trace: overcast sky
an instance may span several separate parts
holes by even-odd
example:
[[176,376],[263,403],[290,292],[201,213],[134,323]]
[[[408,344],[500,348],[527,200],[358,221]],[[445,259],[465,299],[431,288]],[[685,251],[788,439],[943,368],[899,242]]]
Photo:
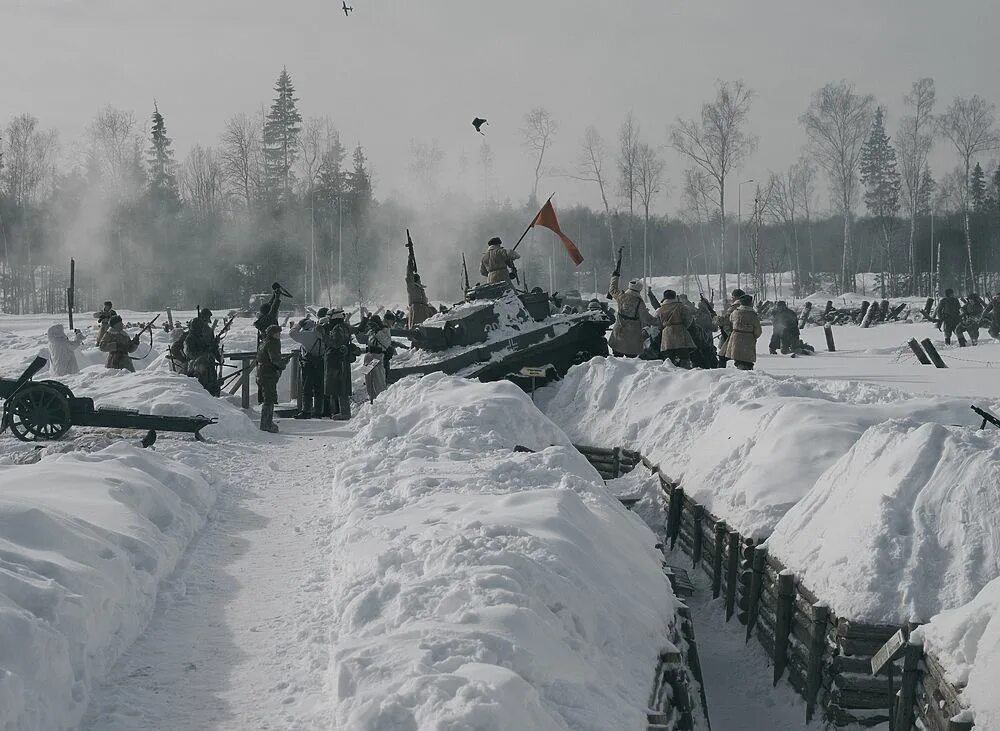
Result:
[[[940,109],[955,96],[975,93],[1000,102],[1000,77],[996,62],[1000,8],[998,0],[787,1],[757,0],[603,0],[351,0],[355,12],[347,19],[335,0],[0,0],[0,70],[0,122],[26,110],[60,131],[65,142],[78,137],[100,106],[110,103],[147,119],[155,96],[181,158],[193,143],[215,144],[227,116],[269,103],[275,78],[285,65],[292,74],[304,116],[330,115],[349,147],[360,141],[369,152],[380,197],[412,185],[406,173],[411,140],[438,142],[454,166],[464,151],[474,175],[480,140],[470,125],[473,115],[488,117],[487,138],[496,157],[501,194],[520,202],[530,191],[534,165],[521,147],[519,130],[524,112],[537,104],[548,107],[561,125],[550,164],[569,169],[586,125],[594,123],[610,141],[627,110],[636,113],[645,141],[666,146],[668,125],[678,116],[693,116],[712,93],[714,80],[742,78],[758,93],[750,119],[761,145],[741,177],[759,177],[787,166],[798,156],[805,139],[797,120],[816,87],[844,77],[888,107],[889,134],[894,132],[910,82],[925,75],[936,79]],[[580,200],[597,205],[598,197],[585,185],[554,176],[541,184],[563,206]],[[674,195],[662,197],[657,209],[674,209],[682,162],[673,151],[663,150]],[[940,145],[933,159],[938,177],[951,159]]]

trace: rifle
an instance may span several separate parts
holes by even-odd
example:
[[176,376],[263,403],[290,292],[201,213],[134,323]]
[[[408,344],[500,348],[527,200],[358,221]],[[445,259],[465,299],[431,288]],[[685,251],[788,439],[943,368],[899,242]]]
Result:
[[703,293],[700,296],[700,300],[705,303],[706,307],[713,318],[717,316],[712,303],[705,297]]
[[467,268],[466,258],[464,252],[462,254],[462,266],[463,272],[464,290],[467,291],[470,289],[470,285],[469,276]]
[[74,330],[74,321],[75,289],[75,260],[71,258],[70,271],[70,279],[69,286],[67,290],[67,303],[69,327],[71,331]]
[[647,289],[647,295],[649,300],[652,306],[655,310],[659,309],[660,303],[651,289]]
[[142,333],[147,331],[152,332],[152,328],[155,323],[161,315],[159,313],[149,322],[145,324],[139,333],[140,337]]
[[[624,247],[620,247],[618,253],[616,260],[616,265],[613,271],[613,276],[620,277],[621,273],[621,268],[623,252]],[[609,291],[606,295],[606,299],[612,299],[612,295]]]
[[225,319],[223,327],[215,337],[216,346],[218,345],[222,339],[230,329],[233,322],[235,318],[235,315],[233,315],[226,319]]
[[1000,427],[1000,420],[993,414],[972,404],[971,409],[983,419],[980,429],[985,429],[987,423],[991,423],[995,426]]
[[409,229],[406,229],[407,241],[406,247],[409,251],[409,259],[408,263],[412,263],[412,273],[414,274],[418,273],[414,250],[414,244],[411,237]]

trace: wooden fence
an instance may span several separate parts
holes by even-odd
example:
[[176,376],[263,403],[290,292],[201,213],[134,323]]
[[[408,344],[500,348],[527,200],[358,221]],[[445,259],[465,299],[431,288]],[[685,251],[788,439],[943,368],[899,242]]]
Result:
[[[973,727],[972,723],[954,720],[963,710],[958,689],[946,681],[940,663],[917,644],[907,644],[898,659],[890,663],[877,675],[872,675],[872,658],[887,641],[901,630],[907,638],[912,626],[869,624],[838,616],[775,556],[769,555],[765,547],[734,530],[688,495],[645,457],[625,449],[603,450],[603,454],[619,453],[638,456],[638,462],[658,476],[667,506],[666,536],[672,550],[677,547],[710,577],[714,598],[723,597],[727,621],[735,615],[746,628],[746,638],[755,637],[773,661],[773,684],[784,678],[805,701],[807,723],[819,712],[833,725],[875,725],[887,721],[892,713],[895,729],[912,729],[918,720],[929,731],[964,731]],[[600,472],[604,463],[594,463]]]

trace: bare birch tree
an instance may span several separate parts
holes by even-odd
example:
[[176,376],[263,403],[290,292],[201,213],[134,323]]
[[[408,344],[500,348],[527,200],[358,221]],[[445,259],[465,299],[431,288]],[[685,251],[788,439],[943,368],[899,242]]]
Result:
[[263,160],[262,141],[262,125],[259,117],[240,113],[227,120],[221,143],[220,157],[224,174],[230,191],[241,199],[249,212],[254,202],[258,199],[262,183]]
[[754,269],[753,273],[755,286],[758,296],[762,300],[767,298],[767,283],[766,279],[767,269],[763,264],[767,259],[767,252],[761,241],[761,230],[766,219],[773,215],[774,194],[778,183],[778,177],[772,173],[764,185],[757,183],[755,193],[753,210],[750,221],[751,236],[749,250]]
[[629,213],[627,224],[627,243],[630,263],[634,257],[632,234],[634,215],[634,205],[637,194],[639,127],[631,112],[626,117],[619,131],[618,172],[618,182],[619,194],[623,201],[627,201]]
[[643,240],[643,256],[644,260],[642,270],[644,279],[651,274],[649,264],[648,233],[651,203],[663,188],[664,182],[663,174],[665,165],[657,150],[646,143],[639,143],[637,158],[637,192],[644,211]]
[[713,184],[720,214],[720,259],[719,286],[723,296],[727,289],[725,266],[725,242],[726,226],[725,205],[726,183],[730,174],[739,168],[748,156],[756,149],[758,138],[747,132],[746,125],[754,94],[741,80],[726,82],[719,80],[715,99],[702,105],[700,119],[684,120],[678,118],[671,130],[670,139],[674,148],[706,172]]
[[213,149],[195,145],[190,151],[181,167],[179,178],[179,185],[183,199],[188,203],[195,212],[202,216],[214,215],[222,211],[224,199],[224,174],[219,156]]
[[910,294],[914,293],[917,280],[915,246],[917,220],[921,191],[922,176],[933,141],[934,124],[933,109],[935,102],[935,86],[932,78],[922,78],[912,84],[910,92],[903,99],[910,113],[902,118],[896,141],[901,178],[904,205],[910,219],[908,247],[908,263],[910,275]]
[[956,98],[946,112],[937,118],[937,127],[941,135],[951,142],[961,162],[966,190],[962,197],[962,207],[964,231],[967,248],[967,261],[970,286],[975,286],[975,275],[969,215],[971,195],[971,181],[970,176],[972,159],[975,155],[1000,147],[1000,134],[995,126],[995,105],[974,94],[971,98]]
[[536,157],[536,162],[534,174],[534,182],[532,190],[532,207],[538,202],[538,188],[540,180],[545,173],[544,162],[546,154],[558,129],[558,125],[549,111],[545,107],[539,106],[529,111],[524,117],[522,130],[523,146]]
[[772,175],[768,183],[773,183],[773,192],[769,198],[770,208],[774,217],[786,227],[792,247],[792,252],[794,279],[794,293],[800,297],[805,291],[799,232],[799,227],[802,219],[807,213],[814,170],[808,160],[802,158],[780,175]]
[[841,284],[842,290],[853,289],[853,272],[849,282],[848,271],[852,253],[851,242],[853,211],[859,187],[858,169],[863,145],[869,131],[875,103],[874,96],[857,94],[853,85],[845,81],[829,83],[815,93],[808,110],[799,118],[809,139],[810,149],[817,163],[827,175],[831,190],[844,221]]
[[588,126],[580,143],[580,149],[577,164],[577,175],[570,176],[578,180],[595,183],[599,189],[604,209],[605,224],[609,233],[612,261],[615,257],[616,247],[612,213],[608,197],[608,183],[606,169],[607,146],[603,138],[594,126]]
[[34,202],[53,186],[55,160],[58,150],[58,136],[55,130],[41,130],[38,126],[38,119],[29,114],[23,114],[14,118],[6,129],[3,159],[4,164],[0,171],[7,194],[16,206],[23,206]]
[[708,174],[702,169],[698,167],[686,168],[683,174],[683,202],[686,210],[698,229],[702,252],[704,266],[705,282],[705,290],[711,292],[712,287],[710,279],[711,262],[709,255],[708,241],[705,236],[705,230],[710,222],[710,212],[712,207],[710,190],[711,184]]

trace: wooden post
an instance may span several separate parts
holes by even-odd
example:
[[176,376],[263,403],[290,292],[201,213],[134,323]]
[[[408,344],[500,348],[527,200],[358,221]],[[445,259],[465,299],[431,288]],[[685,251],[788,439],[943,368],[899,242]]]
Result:
[[766,548],[759,546],[755,550],[753,558],[753,569],[748,600],[746,640],[748,642],[759,616],[760,597],[763,584],[763,576],[766,568],[767,552]]
[[67,304],[69,328],[72,333],[74,329],[75,289],[75,259],[71,258],[70,269],[70,277],[69,286],[67,290]]
[[693,567],[697,567],[701,560],[703,549],[703,540],[702,521],[704,510],[702,505],[696,505],[692,511],[693,531],[693,547],[692,551]]
[[174,322],[171,308],[167,306],[166,311],[167,316],[169,327],[170,325],[171,331],[174,327]]
[[670,511],[671,515],[670,533],[671,551],[675,547],[680,531],[684,497],[684,492],[683,488],[676,485],[671,493]]
[[923,649],[921,645],[913,644],[908,644],[904,652],[904,660],[902,681],[895,715],[895,728],[900,729],[910,729],[914,725],[916,705],[916,693],[920,675],[919,665],[923,655]]
[[242,363],[243,367],[241,373],[240,379],[241,395],[241,407],[245,410],[250,409],[250,361],[243,358]]
[[828,352],[836,352],[834,337],[832,329],[832,326],[829,322],[824,325],[824,331]]
[[947,368],[947,366],[936,349],[930,338],[926,338],[920,342],[925,351],[937,369],[938,368]]
[[807,724],[811,722],[816,708],[817,700],[822,678],[822,660],[826,645],[826,636],[830,610],[825,604],[813,604],[812,609],[812,625],[811,640],[809,648],[806,684],[806,700],[807,704],[806,717]]
[[[621,476],[621,447],[615,447],[613,451],[612,473],[614,478],[617,478]],[[532,388],[534,389],[534,380]]]
[[734,612],[740,553],[740,534],[734,530],[728,533],[727,564],[726,603],[726,622],[730,620]]
[[915,338],[911,338],[908,342],[908,344],[914,354],[917,358],[921,365],[930,365],[931,362],[924,350]]
[[715,552],[713,558],[713,581],[712,586],[713,598],[718,598],[721,593],[722,565],[722,560],[723,548],[725,544],[726,528],[726,524],[720,521],[715,526]]
[[776,619],[774,642],[774,667],[773,684],[776,685],[782,676],[787,664],[787,651],[792,621],[792,613],[794,608],[795,582],[794,574],[786,570],[781,572],[778,577],[777,596]]
[[746,625],[749,620],[749,600],[751,588],[753,559],[756,551],[756,547],[752,539],[748,539],[740,552],[740,561],[737,585],[737,598],[736,603],[738,608],[737,617],[742,624]]
[[290,382],[290,400],[295,401],[297,410],[302,412],[303,398],[302,390],[300,387],[301,377],[299,357],[293,352],[289,358]]
[[863,300],[861,306],[859,316],[859,324],[863,322],[866,316],[871,304],[868,300]]

